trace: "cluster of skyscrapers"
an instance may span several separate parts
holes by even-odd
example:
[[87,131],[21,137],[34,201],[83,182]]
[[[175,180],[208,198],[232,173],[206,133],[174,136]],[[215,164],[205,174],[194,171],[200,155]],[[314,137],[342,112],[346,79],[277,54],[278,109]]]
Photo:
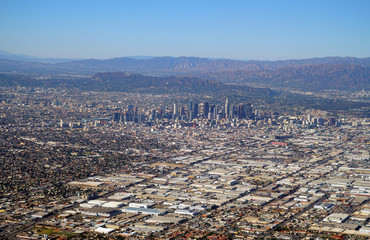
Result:
[[147,120],[151,121],[161,119],[169,119],[176,120],[191,121],[198,118],[209,119],[235,118],[244,119],[253,118],[253,109],[251,103],[243,103],[236,105],[231,105],[227,97],[224,108],[213,104],[209,104],[209,102],[197,103],[193,103],[193,101],[189,101],[188,104],[175,104],[171,107],[162,106],[162,107],[139,112],[138,107],[129,104],[125,111],[118,111],[113,114],[113,121],[130,121],[139,122]]

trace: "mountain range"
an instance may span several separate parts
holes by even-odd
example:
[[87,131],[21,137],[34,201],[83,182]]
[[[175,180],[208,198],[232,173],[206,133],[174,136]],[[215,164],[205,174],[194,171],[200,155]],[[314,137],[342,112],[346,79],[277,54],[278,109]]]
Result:
[[0,52],[0,72],[10,72],[22,74],[85,74],[91,76],[99,72],[122,72],[134,74],[140,74],[161,77],[168,77],[170,76],[194,78],[212,81],[243,84],[250,84],[278,88],[288,88],[294,90],[314,91],[331,90],[370,90],[370,58],[336,57],[317,58],[297,60],[265,61],[245,61],[225,59],[212,59],[192,57],[126,57],[101,60],[96,59],[76,60],[65,59],[55,60],[39,59],[36,61],[32,57],[26,58],[20,61],[10,56],[12,54],[5,55]]
[[241,91],[244,95],[257,96],[272,96],[277,93],[267,88],[257,88],[246,86],[227,84],[220,82],[189,77],[184,77],[168,76],[164,77],[152,76],[146,76],[139,74],[134,74],[119,72],[105,72],[103,73],[97,73],[90,77],[67,78],[63,77],[46,79],[34,79],[23,75],[13,74],[4,74],[0,73],[0,87],[51,87],[76,88],[85,91],[125,92],[165,93],[219,93],[226,92],[230,95]]

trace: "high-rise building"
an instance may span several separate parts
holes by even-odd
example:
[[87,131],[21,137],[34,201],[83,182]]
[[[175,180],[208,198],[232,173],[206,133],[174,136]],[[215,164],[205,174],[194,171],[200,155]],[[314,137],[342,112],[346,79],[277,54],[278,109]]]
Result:
[[218,111],[218,109],[217,105],[214,105],[213,114],[213,119],[217,119]]
[[185,115],[185,110],[184,106],[181,106],[180,109],[180,113],[179,111],[180,116],[185,116],[186,114]]
[[204,104],[204,116],[207,117],[208,117],[209,109],[209,104],[210,103],[206,102]]
[[229,117],[230,115],[230,107],[229,100],[230,99],[226,98],[225,107],[225,117]]
[[165,112],[163,107],[160,107],[158,110],[157,114],[159,119],[163,118]]
[[127,111],[123,114],[123,118],[125,122],[133,121],[133,115],[128,111]]
[[132,113],[134,108],[134,106],[132,105],[128,105],[128,112]]
[[193,110],[193,117],[196,118],[198,117],[198,112],[199,108],[197,103],[194,103]]
[[328,122],[330,126],[335,126],[336,124],[336,119],[332,117],[328,119],[330,120]]
[[155,120],[156,118],[156,111],[157,110],[153,109],[152,108],[150,116],[150,120]]
[[191,101],[189,101],[188,106],[188,117],[189,121],[193,120],[194,116],[193,109],[193,102]]
[[234,119],[235,115],[235,109],[234,105],[231,105],[229,113],[230,113],[230,118]]
[[198,106],[198,116],[200,117],[204,117],[205,116],[204,113],[204,103],[200,103]]
[[246,103],[245,105],[244,103],[245,113],[247,118],[251,119],[253,116],[253,109],[251,103]]
[[244,106],[244,104],[239,104],[237,107],[237,115],[239,119],[245,118],[246,116]]
[[177,106],[178,105],[174,104],[173,109],[173,115],[176,116],[177,116],[178,112],[177,114]]
[[113,121],[116,121],[117,122],[121,120],[121,113],[119,112],[114,112],[113,115]]
[[193,102],[191,101],[189,101],[188,106],[188,112],[192,112],[193,110]]
[[138,117],[138,107],[134,106],[133,109],[133,117],[136,118]]
[[242,119],[243,118],[252,118],[253,116],[253,109],[251,105],[251,103],[242,103],[237,106],[237,114],[238,118]]

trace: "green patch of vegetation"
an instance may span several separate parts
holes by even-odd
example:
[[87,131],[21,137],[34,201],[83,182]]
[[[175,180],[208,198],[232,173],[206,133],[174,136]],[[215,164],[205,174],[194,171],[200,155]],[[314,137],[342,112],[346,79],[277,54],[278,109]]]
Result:
[[51,235],[57,236],[74,237],[80,235],[72,232],[66,231],[61,231],[50,228],[35,228],[33,231],[39,234],[46,234],[50,236]]
[[33,231],[39,234],[44,234],[51,235],[54,231],[53,229],[47,228],[38,228],[35,230]]

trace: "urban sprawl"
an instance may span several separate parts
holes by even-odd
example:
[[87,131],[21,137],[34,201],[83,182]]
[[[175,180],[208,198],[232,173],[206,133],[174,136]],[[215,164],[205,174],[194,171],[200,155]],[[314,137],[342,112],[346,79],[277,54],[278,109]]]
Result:
[[236,102],[231,98],[184,96],[124,93],[82,92],[75,90],[51,89],[2,88],[0,98],[0,169],[0,238],[9,239],[368,239],[370,235],[370,212],[369,119],[348,115],[310,109],[287,111],[253,102]]

